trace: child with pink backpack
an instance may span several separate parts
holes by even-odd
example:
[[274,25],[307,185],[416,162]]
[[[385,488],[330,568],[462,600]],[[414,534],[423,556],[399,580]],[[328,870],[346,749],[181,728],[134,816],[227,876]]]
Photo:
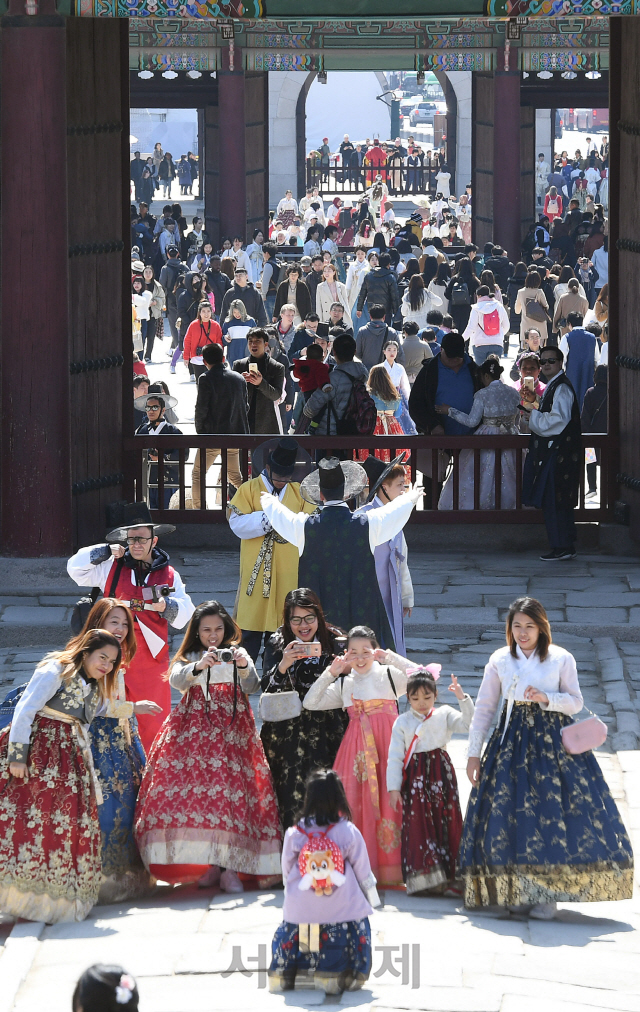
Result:
[[331,995],[360,989],[371,973],[371,935],[368,917],[380,903],[364,840],[360,832],[350,820],[351,814],[341,780],[336,770],[314,770],[307,780],[304,803],[298,824],[286,831],[282,856],[282,870],[285,892],[282,923],[277,929],[272,942],[272,959],[268,974],[270,991],[277,992],[308,987]]

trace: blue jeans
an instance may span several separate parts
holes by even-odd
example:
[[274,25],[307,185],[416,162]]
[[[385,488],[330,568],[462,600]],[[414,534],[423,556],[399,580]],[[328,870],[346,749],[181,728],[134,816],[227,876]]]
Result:
[[357,318],[357,300],[351,315],[354,332],[354,337],[356,337],[360,328],[366,325],[370,320],[369,312],[366,303],[363,308],[361,317]]
[[274,313],[275,304],[276,298],[276,294],[271,294],[264,300],[265,308],[268,319],[268,324],[271,324]]
[[483,364],[489,355],[493,354],[500,358],[503,353],[503,346],[500,344],[491,345],[473,346],[473,355],[476,365],[479,366]]

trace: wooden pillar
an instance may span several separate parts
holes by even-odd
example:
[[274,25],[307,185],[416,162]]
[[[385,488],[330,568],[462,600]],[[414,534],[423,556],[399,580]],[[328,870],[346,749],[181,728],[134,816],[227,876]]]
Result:
[[636,17],[610,17],[610,101],[609,238],[609,299],[608,430],[618,454],[610,469],[610,495],[626,505],[632,538],[640,543],[640,441],[638,437],[638,403],[640,399],[640,335],[637,327],[640,310],[640,288],[637,281],[640,259],[640,208],[627,195],[634,192],[640,172],[640,23]]
[[71,486],[69,416],[69,349],[68,326],[66,39],[64,19],[56,14],[54,0],[41,0],[38,15],[25,15],[25,4],[12,0],[1,24],[0,128],[2,139],[1,204],[1,284],[2,454],[1,459],[2,549],[5,554],[17,556],[62,556],[71,550]]
[[520,111],[520,73],[517,66],[517,50],[498,51],[499,65],[494,74],[493,159],[493,242],[505,248],[513,262],[519,260],[521,239],[520,230],[520,130],[521,126]]
[[236,47],[234,53],[234,71],[229,67],[229,50],[223,50],[223,69],[218,72],[218,140],[221,147],[218,159],[219,208],[220,232],[222,237],[245,236],[247,213],[245,132],[245,76],[242,66],[241,51]]
[[472,196],[473,240],[478,246],[481,252],[485,243],[493,239],[493,178],[494,144],[493,138],[494,126],[494,76],[492,72],[473,72],[472,84]]

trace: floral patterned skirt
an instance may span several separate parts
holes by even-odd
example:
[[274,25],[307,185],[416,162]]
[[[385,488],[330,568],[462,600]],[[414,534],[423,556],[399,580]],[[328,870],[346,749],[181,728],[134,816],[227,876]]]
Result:
[[281,828],[272,780],[250,707],[244,694],[238,689],[235,715],[233,719],[233,684],[210,685],[211,700],[207,702],[199,684],[191,688],[166,720],[152,747],[143,776],[135,817],[134,834],[145,865],[155,875],[166,881],[187,882],[200,876],[210,864],[253,875],[280,875]]
[[492,905],[519,905],[558,901],[605,901],[632,898],[633,856],[630,841],[593,752],[570,756],[563,748],[560,732],[572,719],[558,712],[544,712],[538,705],[515,702],[506,734],[501,744],[506,708],[489,742],[482,760],[479,784],[472,791],[467,812],[460,851],[459,868],[465,884],[465,904],[468,908]]
[[391,731],[398,714],[395,702],[390,700],[367,701],[364,714],[357,712],[356,706],[362,702],[356,699],[348,709],[349,725],[337,754],[334,769],[340,774],[352,815],[352,820],[364,837],[372,870],[380,886],[402,886],[401,855],[401,837],[402,813],[393,811],[389,803],[386,785],[386,771]]
[[282,721],[264,721],[260,735],[271,771],[278,800],[281,819],[285,829],[295,824],[303,804],[305,781],[310,772],[315,769],[332,767],[347,724],[347,717],[342,709],[312,711],[303,709],[298,717]]
[[89,733],[95,770],[102,789],[103,803],[97,807],[102,840],[101,849],[103,882],[100,892],[100,902],[113,903],[145,895],[153,883],[141,860],[133,834],[133,825],[136,802],[145,763],[145,753],[139,736],[135,716],[128,721],[128,735],[121,720],[105,717],[95,717],[91,725]]
[[444,749],[437,748],[427,752],[414,753],[407,767],[402,788],[403,814],[402,843],[402,871],[408,894],[441,886],[454,880],[456,861],[462,833],[462,817],[455,771],[449,755]]
[[83,757],[72,725],[38,715],[33,723],[28,764],[28,781],[10,776],[7,754],[9,727],[0,732],[0,911],[18,917],[52,923],[83,920],[97,901],[101,880],[100,833],[96,800],[90,773]]
[[272,943],[272,960],[268,973],[270,991],[274,992],[299,988],[314,988],[333,995],[346,990],[356,991],[363,986],[371,973],[371,935],[368,917],[363,920],[331,924],[320,924],[319,929],[320,944],[318,952],[302,952],[300,948],[298,924],[283,922],[276,931]]

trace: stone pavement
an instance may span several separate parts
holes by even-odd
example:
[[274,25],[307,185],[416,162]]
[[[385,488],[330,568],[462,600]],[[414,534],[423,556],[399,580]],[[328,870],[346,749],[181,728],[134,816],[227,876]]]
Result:
[[[93,961],[119,962],[138,978],[142,1012],[184,1012],[295,1008],[398,1010],[420,1009],[441,1012],[554,1012],[576,1012],[593,1008],[640,1012],[640,903],[638,898],[620,903],[562,905],[558,921],[544,923],[465,911],[459,900],[411,897],[387,890],[383,908],[373,914],[374,973],[365,990],[336,999],[305,990],[274,997],[263,986],[271,936],[281,916],[282,890],[228,897],[213,890],[161,888],[145,902],[96,908],[84,923],[52,926],[0,923],[0,1012],[66,1012],[76,977]],[[640,851],[640,565],[634,560],[594,555],[549,568],[529,548],[520,555],[412,553],[410,560],[417,605],[408,625],[408,655],[442,663],[444,696],[448,672],[456,672],[464,688],[475,697],[489,654],[504,642],[503,615],[510,601],[526,592],[538,597],[548,608],[556,642],[575,653],[586,704],[607,723],[610,735],[597,757],[633,838],[636,854]],[[27,679],[44,650],[65,641],[70,607],[79,593],[67,579],[62,560],[5,560],[4,596],[0,596],[0,694]],[[174,548],[170,553],[196,603],[215,596],[231,609],[236,595],[238,555]],[[465,741],[460,736],[450,744],[465,807],[469,789],[465,774]]]

